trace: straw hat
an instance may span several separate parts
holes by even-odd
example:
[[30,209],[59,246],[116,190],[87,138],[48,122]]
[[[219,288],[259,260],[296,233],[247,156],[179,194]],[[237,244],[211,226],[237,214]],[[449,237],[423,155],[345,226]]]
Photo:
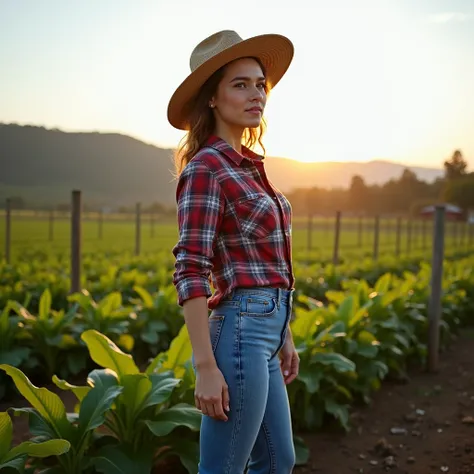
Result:
[[169,102],[167,115],[170,123],[173,127],[183,130],[187,130],[187,116],[186,109],[192,102],[201,87],[212,74],[226,64],[234,60],[245,57],[255,57],[259,59],[266,69],[266,76],[272,88],[280,81],[287,70],[293,58],[294,50],[292,42],[286,37],[276,34],[266,34],[257,36],[244,40],[234,31],[225,30],[216,33],[203,40],[193,50],[190,59],[190,66],[191,72],[179,86],[173,94]]

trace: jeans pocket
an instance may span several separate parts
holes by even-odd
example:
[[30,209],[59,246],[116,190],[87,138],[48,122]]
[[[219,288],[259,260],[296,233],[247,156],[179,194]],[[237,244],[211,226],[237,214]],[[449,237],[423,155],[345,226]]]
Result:
[[275,314],[277,310],[277,303],[274,297],[259,295],[249,295],[249,297],[243,299],[243,310],[241,314],[252,317],[269,317]]
[[213,352],[216,350],[220,337],[222,329],[224,322],[225,316],[221,314],[211,314],[208,319],[209,332],[210,336],[211,344]]

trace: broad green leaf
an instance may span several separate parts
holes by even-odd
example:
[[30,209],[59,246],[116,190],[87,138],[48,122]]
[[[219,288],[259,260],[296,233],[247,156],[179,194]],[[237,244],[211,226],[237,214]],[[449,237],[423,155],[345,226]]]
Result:
[[39,307],[39,312],[38,319],[41,320],[47,320],[49,317],[50,312],[51,308],[52,298],[49,288],[46,288],[42,294],[40,298]]
[[393,353],[400,357],[404,356],[402,350],[398,348],[398,347],[394,345],[390,345],[389,348]]
[[339,320],[333,324],[324,329],[315,337],[314,342],[317,345],[330,342],[339,337],[345,337],[346,335],[345,330],[346,326],[344,322]]
[[200,429],[201,417],[202,417],[201,412],[191,405],[185,404],[177,404],[168,409],[157,414],[154,418],[154,420],[146,420],[145,422],[153,434],[157,436],[165,436],[172,432],[177,426],[185,426],[194,431],[198,431]]
[[370,332],[366,330],[361,330],[363,331],[360,331],[357,337],[357,341],[362,344],[366,344],[369,345],[376,341],[376,339],[374,335]]
[[126,354],[119,349],[111,340],[102,334],[95,330],[89,330],[84,332],[81,337],[88,347],[92,359],[100,366],[114,370],[118,374],[119,378],[128,374],[138,374],[139,370],[134,361],[131,355]]
[[293,440],[296,458],[296,465],[298,466],[307,464],[309,460],[310,452],[308,447],[302,438],[294,435]]
[[89,391],[90,391],[91,387],[85,386],[79,386],[73,385],[68,382],[64,380],[59,379],[56,375],[53,375],[52,380],[55,385],[59,388],[65,391],[72,391],[75,395],[78,400],[82,401]]
[[153,299],[150,293],[144,288],[140,286],[136,285],[132,289],[139,295],[143,302],[145,308],[152,308],[153,306]]
[[320,318],[320,311],[318,310],[306,311],[308,310],[299,310],[295,319],[291,324],[291,330],[293,337],[295,341],[302,341],[311,338],[317,329],[317,322]]
[[350,319],[349,324],[349,328],[352,328],[358,325],[361,320],[369,314],[368,312],[369,308],[373,305],[373,300],[369,300],[355,312],[354,316]]
[[0,472],[1,470],[9,468],[14,469],[21,473],[23,473],[25,468],[26,463],[28,459],[28,455],[24,455],[15,458],[8,461],[2,462],[0,464]]
[[349,418],[349,414],[348,409],[346,405],[342,405],[331,399],[325,399],[325,408],[327,412],[332,414],[335,418],[339,420],[342,426],[347,430],[349,429],[349,424],[348,426]]
[[377,345],[359,344],[357,350],[357,354],[367,358],[372,358],[376,357],[379,351],[379,347]]
[[118,386],[114,387],[111,387],[104,391],[99,387],[95,387],[89,391],[89,392],[82,401],[79,413],[79,428],[81,435],[102,425],[105,420],[105,414],[111,407],[115,399],[122,391],[124,387]]
[[345,293],[342,291],[329,290],[325,292],[325,295],[328,301],[333,302],[338,305],[338,306],[342,304],[346,297]]
[[91,464],[95,466],[96,470],[105,474],[113,474],[150,473],[152,468],[152,452],[143,452],[132,457],[128,455],[121,448],[108,445],[102,448],[91,460]]
[[135,342],[134,337],[130,334],[121,334],[118,339],[117,341],[117,345],[121,347],[125,350],[129,352],[132,352]]
[[310,365],[305,367],[301,367],[297,377],[305,384],[307,392],[311,394],[316,393],[319,389],[320,383],[324,376],[324,372],[322,370],[318,370],[318,367],[314,365]]
[[409,350],[410,344],[407,338],[404,336],[398,333],[394,334],[395,339],[405,348]]
[[100,387],[105,392],[108,388],[118,386],[119,382],[118,381],[116,372],[110,369],[94,369],[88,376],[87,383],[92,387]]
[[132,417],[136,416],[141,410],[145,408],[145,402],[149,396],[152,388],[152,383],[146,374],[130,374],[132,375],[127,375],[122,378],[121,383],[123,387],[123,392],[120,399],[123,404]]
[[0,352],[0,364],[10,365],[15,367],[19,367],[25,359],[30,355],[31,349],[26,347],[14,347],[4,352]]
[[354,362],[348,359],[341,354],[337,353],[330,353],[318,352],[313,355],[312,360],[315,363],[320,363],[326,365],[330,365],[334,367],[338,372],[350,372],[355,371],[356,367]]
[[175,387],[181,383],[180,379],[172,377],[172,372],[164,372],[166,373],[155,374],[151,374],[149,378],[151,382],[151,390],[143,405],[143,408],[163,403],[168,400],[172,393]]
[[378,279],[374,287],[374,290],[378,293],[384,294],[388,292],[392,281],[392,276],[390,273],[386,273]]
[[87,290],[82,290],[81,292],[75,293],[68,296],[68,301],[73,302],[77,302],[80,306],[82,308],[87,310],[96,306],[95,302],[90,294]]
[[4,462],[26,454],[31,457],[45,458],[51,456],[59,456],[69,451],[71,446],[68,440],[60,439],[54,439],[39,443],[27,441],[22,443],[11,450]]
[[354,316],[356,312],[359,308],[359,303],[358,298],[356,294],[352,294],[347,296],[344,300],[339,307],[337,311],[338,317],[348,327],[350,321]]
[[27,407],[25,408],[13,408],[9,410],[15,413],[15,415],[24,414],[28,415],[29,425],[29,430],[32,435],[37,438],[38,441],[44,441],[52,439],[56,439],[56,434],[53,428],[34,408]]
[[98,307],[101,311],[102,317],[106,317],[110,316],[113,312],[121,307],[122,303],[122,297],[120,292],[114,291],[106,296],[98,303]]
[[0,365],[0,369],[3,369],[13,380],[18,390],[26,399],[49,423],[53,428],[58,438],[67,438],[70,431],[71,426],[67,420],[65,407],[59,396],[54,393],[49,391],[45,388],[39,388],[33,385],[27,377],[20,370],[10,366],[4,365]]
[[[160,370],[173,370],[176,378],[182,378],[184,374],[185,370],[184,366],[186,362],[190,360],[192,356],[192,348],[187,329],[187,325],[183,324],[177,336],[172,341],[168,350],[165,354],[165,358]],[[150,364],[146,370],[147,375],[153,373],[163,358],[163,353],[159,353]]]
[[1,412],[0,415],[0,462],[2,461],[10,449],[13,433],[13,425],[9,414],[5,412]]

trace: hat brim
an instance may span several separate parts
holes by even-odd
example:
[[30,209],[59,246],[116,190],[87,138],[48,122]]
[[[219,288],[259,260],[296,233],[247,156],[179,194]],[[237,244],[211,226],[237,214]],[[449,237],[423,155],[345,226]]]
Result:
[[290,66],[294,53],[294,47],[291,41],[284,36],[276,34],[264,34],[244,40],[215,55],[193,71],[177,88],[170,99],[167,112],[168,120],[173,127],[182,130],[188,130],[186,107],[196,95],[203,84],[218,70],[227,63],[237,59],[249,56],[259,58],[266,71],[266,77],[271,87],[275,87]]

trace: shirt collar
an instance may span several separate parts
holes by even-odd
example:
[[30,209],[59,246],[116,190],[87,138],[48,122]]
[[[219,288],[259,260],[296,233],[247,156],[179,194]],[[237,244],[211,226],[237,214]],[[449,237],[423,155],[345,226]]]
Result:
[[241,165],[243,160],[246,159],[259,161],[263,161],[264,156],[258,154],[243,145],[242,146],[242,150],[243,154],[239,153],[224,140],[219,137],[215,135],[211,135],[207,140],[206,145],[211,147],[215,149],[224,154],[234,162],[237,166]]

